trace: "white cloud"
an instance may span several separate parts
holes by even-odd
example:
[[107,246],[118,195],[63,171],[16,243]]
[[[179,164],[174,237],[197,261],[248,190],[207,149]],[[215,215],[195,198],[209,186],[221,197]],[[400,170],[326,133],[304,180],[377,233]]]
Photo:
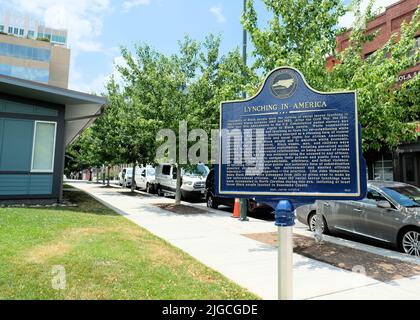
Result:
[[77,81],[74,81],[70,83],[70,89],[82,92],[97,94],[105,93],[105,86],[108,80],[109,80],[109,76],[104,74],[100,74],[90,81],[83,81],[83,77],[79,77],[81,78]]
[[126,0],[128,1],[124,1],[122,5],[123,11],[128,11],[133,8],[139,6],[145,5],[149,5],[150,4],[150,0]]
[[226,19],[224,15],[223,14],[223,9],[221,5],[219,5],[210,8],[210,12],[215,16],[218,23],[222,23],[226,22]]
[[101,43],[87,40],[88,41],[80,41],[78,42],[78,46],[81,51],[88,52],[99,52],[103,51],[103,47]]
[[[342,27],[348,28],[352,26],[355,18],[353,13],[352,12],[348,12],[342,17],[341,18],[339,22],[339,26]],[[374,4],[372,9],[375,11],[379,9],[383,10],[388,6],[399,1],[400,0],[376,0]],[[362,0],[361,3],[361,7],[362,11],[365,11],[369,3],[369,0]]]
[[113,75],[117,84],[123,84],[123,79],[121,75],[117,70],[117,66],[122,66],[122,67],[126,65],[124,58],[122,56],[118,56],[113,59],[113,64],[107,66],[111,73],[107,74],[102,73],[98,75],[93,79],[89,81],[84,81],[83,73],[79,70],[75,68],[70,85],[71,89],[83,92],[100,94],[105,93],[106,89],[106,85]]

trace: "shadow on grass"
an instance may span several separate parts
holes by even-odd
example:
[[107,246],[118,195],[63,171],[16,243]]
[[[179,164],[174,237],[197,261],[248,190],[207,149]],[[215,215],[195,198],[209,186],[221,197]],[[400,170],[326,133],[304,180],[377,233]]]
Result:
[[94,214],[97,215],[118,216],[118,214],[101,203],[96,200],[86,193],[82,191],[70,190],[72,191],[63,191],[63,198],[65,203],[77,206],[68,206],[46,207],[35,208],[39,210],[65,211]]

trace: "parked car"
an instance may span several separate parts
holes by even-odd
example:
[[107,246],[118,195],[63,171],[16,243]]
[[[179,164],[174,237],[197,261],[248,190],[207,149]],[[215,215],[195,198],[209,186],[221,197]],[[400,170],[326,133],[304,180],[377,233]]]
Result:
[[[207,166],[203,164],[199,164],[191,169],[181,169],[181,194],[183,198],[200,198],[204,197],[205,183],[209,170]],[[177,177],[177,170],[175,166],[170,164],[161,164],[156,167],[155,182],[155,187],[159,196],[170,195],[175,195],[176,191]]]
[[[211,208],[216,209],[221,205],[228,206],[233,208],[234,206],[235,199],[233,198],[217,197],[215,194],[215,174],[214,169],[211,169],[207,177],[206,181],[205,196],[207,207]],[[247,199],[248,209],[248,213],[274,213],[274,209],[265,204],[259,203],[254,199]]]
[[154,186],[156,182],[155,179],[155,170],[156,169],[151,166],[147,166],[145,167],[137,168],[135,173],[135,177],[136,189],[139,189],[144,190],[148,193],[153,193],[154,191]]
[[131,187],[132,179],[132,172],[133,172],[132,168],[126,168],[121,170],[120,171],[118,176],[119,178],[119,185],[125,187]]
[[296,211],[298,220],[307,225],[314,232],[317,221],[316,213],[318,208],[321,212],[323,220],[320,224],[324,232],[337,233],[343,233],[365,237],[387,243],[397,248],[402,252],[420,257],[420,189],[414,186],[397,182],[391,182],[369,181],[367,197],[360,201],[319,201],[315,204],[299,207]]

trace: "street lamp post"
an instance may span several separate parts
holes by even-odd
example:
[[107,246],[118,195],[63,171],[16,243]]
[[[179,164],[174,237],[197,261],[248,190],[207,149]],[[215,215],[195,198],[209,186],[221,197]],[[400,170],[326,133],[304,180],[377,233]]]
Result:
[[[248,221],[247,215],[248,207],[247,203],[247,199],[240,199],[240,220],[243,221]],[[243,57],[243,61],[244,65],[247,65],[247,32],[244,26],[243,31],[243,49],[242,53]],[[246,8],[246,4],[247,0],[243,0],[243,11],[245,14]],[[247,97],[245,90],[244,90],[242,94],[243,99],[246,99]],[[247,75],[243,74],[244,78]]]
[[[243,50],[242,52],[244,65],[247,65],[247,32],[244,26],[243,31]],[[245,14],[246,10],[246,6],[247,0],[243,0],[243,11]],[[246,93],[244,90],[243,94],[243,98],[246,99]]]

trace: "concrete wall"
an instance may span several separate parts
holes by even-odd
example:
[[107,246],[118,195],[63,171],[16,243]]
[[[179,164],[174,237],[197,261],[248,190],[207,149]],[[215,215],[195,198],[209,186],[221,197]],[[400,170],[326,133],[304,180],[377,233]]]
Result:
[[55,86],[63,88],[68,88],[69,73],[70,55],[70,50],[67,48],[61,46],[53,45],[51,51],[50,72],[49,85]]

